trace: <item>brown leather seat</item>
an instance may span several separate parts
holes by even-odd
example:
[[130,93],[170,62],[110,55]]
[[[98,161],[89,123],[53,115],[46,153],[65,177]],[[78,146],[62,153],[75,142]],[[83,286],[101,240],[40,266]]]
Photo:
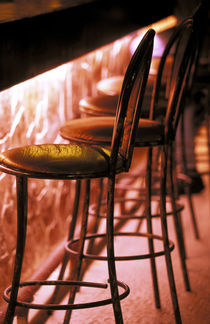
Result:
[[[82,117],[103,116],[115,116],[116,114],[116,109],[119,97],[119,96],[115,95],[111,96],[108,96],[104,94],[102,94],[92,97],[91,96],[81,99],[79,103],[79,107],[81,114]],[[146,91],[143,102],[143,107],[141,116],[144,118],[148,118],[149,116],[151,103],[151,99],[152,95],[150,92]],[[159,100],[158,111],[158,115],[156,111],[157,119],[159,116],[159,118],[165,115],[165,113],[167,105],[167,99],[163,97],[162,96]]]
[[[100,80],[97,84],[97,90],[99,94],[107,95],[112,96],[119,95],[121,91],[123,81],[124,77],[123,75],[117,75],[115,76]],[[151,94],[154,86],[155,81],[158,71],[158,66],[160,62],[160,57],[153,57],[152,60],[150,71],[147,84],[146,95],[149,93]],[[167,57],[164,70],[163,77],[163,83],[167,83],[170,77],[170,75],[173,63],[173,56],[171,55]]]
[[[106,146],[110,146],[113,130],[115,118],[110,116],[108,117],[94,117],[77,119],[71,120],[66,123],[61,127],[60,132],[61,136],[71,141],[87,143],[95,145],[99,144]],[[140,147],[155,144],[153,145],[158,145],[163,141],[164,135],[164,126],[161,122],[152,120],[146,119],[141,118],[139,122],[139,127],[137,131],[136,141],[135,145]]]
[[119,95],[108,96],[102,94],[94,97],[87,97],[80,100],[79,105],[80,111],[88,115],[103,116],[115,116],[116,112],[117,102],[118,104]]
[[[121,91],[124,76],[120,75],[116,76],[115,76],[105,79],[102,80],[97,83],[97,90],[99,94],[107,95],[112,96],[119,96]],[[147,91],[151,92],[153,88],[155,80],[155,75],[153,74],[149,74],[147,85],[146,94],[149,92]]]
[[[82,99],[79,104],[79,108],[82,114],[89,116],[104,116],[111,115],[115,117],[118,98],[120,94],[122,86],[123,80],[123,75],[118,75],[109,78],[103,79],[97,83],[97,87],[98,95],[91,97],[87,97]],[[166,111],[168,94],[168,88],[170,80],[170,75],[173,63],[173,56],[169,55],[166,59],[165,65],[162,78],[161,87],[161,93],[159,99],[159,103],[155,113],[156,113],[156,117],[164,116]],[[160,57],[154,57],[152,60],[150,71],[147,83],[146,91],[143,104],[141,117],[148,118],[150,109],[152,95],[158,70],[158,66],[160,61]]]
[[99,94],[106,94],[111,96],[115,95],[119,95],[121,90],[124,77],[123,75],[117,75],[119,76],[115,76],[105,79],[102,80],[97,83],[97,90]]
[[[73,144],[55,144],[33,145],[15,148],[0,154],[0,162],[1,166],[10,169],[10,174],[14,169],[14,173],[20,173],[35,177],[36,173],[46,178],[50,177],[51,178],[55,177],[56,179],[60,176],[67,176],[68,178],[75,177],[75,172],[79,178],[80,173],[84,179],[84,175],[96,177],[102,175],[102,173],[107,174],[109,167],[110,150],[102,147],[98,147],[96,148],[85,145],[72,143]],[[119,170],[123,167],[123,162],[119,155],[117,170]]]

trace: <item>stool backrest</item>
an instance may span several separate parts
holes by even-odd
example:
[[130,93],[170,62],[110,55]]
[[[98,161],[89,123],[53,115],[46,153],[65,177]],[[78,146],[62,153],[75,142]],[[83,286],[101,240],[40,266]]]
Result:
[[167,43],[161,58],[157,75],[154,93],[151,105],[150,118],[155,119],[158,111],[158,103],[161,91],[161,82],[164,68],[166,64],[167,57],[173,52],[173,65],[169,83],[169,87],[167,84],[168,94],[168,103],[165,116],[165,138],[166,142],[175,139],[176,131],[180,116],[184,106],[184,100],[188,92],[192,85],[196,71],[196,69],[202,44],[202,40],[205,29],[207,18],[207,1],[203,0],[197,7],[192,16],[186,19],[177,27]]
[[156,110],[158,113],[158,108],[159,98],[161,93],[162,79],[163,72],[166,62],[167,57],[173,52],[173,64],[170,78],[169,83],[167,86],[168,90],[167,107],[165,113],[164,121],[165,127],[165,141],[168,142],[175,139],[175,135],[178,122],[182,107],[182,101],[187,84],[189,80],[190,71],[192,67],[192,62],[195,56],[195,51],[196,47],[194,27],[193,19],[189,18],[184,20],[175,30],[171,36],[167,44],[161,57],[156,80],[154,95],[152,99],[150,118],[155,118]]
[[144,36],[132,57],[125,74],[119,99],[116,114],[115,123],[113,131],[111,150],[111,158],[110,162],[112,170],[114,171],[119,153],[124,160],[125,172],[129,169],[131,162],[132,155],[135,142],[136,133],[138,126],[141,110],[143,100],[147,81],[151,62],[155,32],[154,30],[150,29]]

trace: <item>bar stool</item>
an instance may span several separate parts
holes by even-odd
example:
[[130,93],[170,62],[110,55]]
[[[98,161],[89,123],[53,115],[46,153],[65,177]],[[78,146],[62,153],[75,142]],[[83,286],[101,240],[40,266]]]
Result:
[[[99,81],[97,88],[99,95],[94,97],[88,97],[81,100],[80,105],[80,110],[83,116],[90,116],[115,115],[116,103],[119,93],[122,81],[122,76],[117,76]],[[184,183],[185,192],[187,196],[187,200],[190,210],[192,225],[195,234],[195,238],[199,240],[199,232],[192,198],[192,194],[190,190],[190,185],[191,183],[186,164],[186,149],[184,145],[184,127],[182,122],[184,111],[183,111],[180,122],[182,133],[181,147],[180,150],[182,156],[181,163],[182,172],[177,172],[173,179],[177,178]],[[170,74],[173,67],[172,55],[166,58],[165,69],[165,79],[162,85],[162,90],[159,99],[159,104],[155,112],[155,118],[163,118],[167,105],[167,100],[170,83]],[[194,58],[193,76],[194,74],[200,53],[200,45],[202,41],[204,32],[204,26],[206,22],[206,4],[204,0],[194,11],[193,16],[199,26],[197,30],[196,42],[198,42],[198,47],[195,59]],[[142,113],[142,117],[148,117],[149,108],[152,95],[152,90],[154,86],[154,76],[157,66],[157,61],[152,69],[153,73],[148,78],[149,81],[144,101]],[[186,254],[183,241],[182,253],[184,257]],[[192,85],[194,78],[191,76],[190,84]],[[192,91],[188,88],[188,94]],[[177,166],[173,163],[175,168]],[[182,229],[178,230],[182,232]],[[164,71],[163,76],[164,78]]]
[[[80,107],[81,114],[88,116],[95,115],[105,115],[109,114],[114,116],[115,112],[115,107],[114,102],[119,94],[123,76],[120,75],[98,81],[97,88],[99,95],[95,97],[88,97],[81,100]],[[183,116],[185,113],[185,109],[181,116],[179,125],[181,134],[180,147],[179,151],[181,156],[180,160],[182,172],[181,170],[176,173],[176,177],[183,183],[190,211],[193,230],[196,239],[199,239],[199,231],[192,199],[192,193],[190,189],[191,185],[190,175],[187,166],[187,160],[194,158],[187,155],[185,143],[186,143],[184,129]],[[191,76],[187,92],[188,92],[188,97],[191,96],[193,84],[196,84],[196,73],[203,41],[202,41],[205,36],[206,31],[208,6],[206,0],[203,0],[195,9],[193,15],[193,19],[197,20],[197,26],[198,24],[196,40],[198,44],[196,56],[194,60],[194,64],[192,76]],[[159,107],[157,107],[155,114],[157,118],[164,115],[167,104],[166,98],[161,97],[161,101],[159,97]],[[149,103],[151,99],[151,90],[149,89],[146,93],[143,106],[142,117],[147,117]],[[169,70],[168,76],[170,74],[170,70],[172,66],[172,57],[170,57],[168,61],[166,70]],[[151,78],[149,77],[151,88],[154,81],[154,74],[155,68],[153,68],[153,74]],[[209,128],[207,127],[207,138],[209,142]],[[208,113],[208,107],[207,109],[207,126],[209,120]],[[200,174],[209,174],[208,170]],[[146,98],[150,98],[146,102]],[[208,157],[206,162],[209,162]],[[164,94],[165,89],[163,89]]]
[[[209,114],[208,99],[203,102],[204,119],[206,128],[208,148],[207,153],[201,154],[197,157],[193,149],[193,143],[195,134],[191,134],[194,128],[190,128],[191,137],[190,138],[186,127],[188,123],[194,123],[193,116],[192,105],[195,105],[198,100],[199,102],[198,96],[205,97],[204,93],[202,91],[206,84],[208,84],[210,80],[208,71],[209,69],[208,47],[209,41],[208,18],[209,4],[206,0],[202,0],[200,5],[196,8],[193,15],[198,22],[199,26],[197,37],[198,48],[195,57],[192,75],[188,84],[187,95],[185,105],[191,107],[184,111],[181,117],[180,128],[180,145],[181,147],[179,151],[181,156],[182,173],[186,176],[188,181],[184,187],[184,191],[190,198],[192,193],[197,192],[203,189],[202,181],[197,182],[192,179],[200,179],[201,175],[210,174],[210,153],[209,149],[210,147],[209,132]],[[195,162],[208,163],[208,169],[203,171],[204,170],[197,172]],[[192,216],[193,223],[196,223],[196,221],[192,204],[192,200],[188,197],[189,206]],[[194,225],[194,233],[196,238],[199,239],[199,233],[198,228]],[[188,163],[195,166],[190,170]],[[203,61],[205,61],[204,68],[202,68]]]
[[[131,60],[126,73],[118,106],[116,121],[114,128],[111,148],[109,149],[102,146],[94,146],[74,143],[66,144],[54,144],[32,145],[10,149],[0,154],[0,171],[16,176],[17,190],[17,216],[18,218],[16,254],[12,285],[4,291],[4,299],[9,303],[4,323],[12,323],[15,313],[16,306],[35,309],[58,310],[80,309],[105,305],[112,304],[116,323],[123,323],[120,300],[126,297],[129,293],[129,289],[127,285],[117,280],[115,265],[115,260],[113,236],[113,211],[115,184],[115,175],[122,172],[128,171],[130,166],[135,139],[135,135],[139,120],[141,107],[146,85],[153,48],[153,41],[155,33],[153,30],[149,30],[143,38]],[[97,288],[106,288],[108,284],[101,284],[93,282],[67,281],[62,280],[54,281],[20,282],[22,264],[23,260],[27,225],[27,186],[28,178],[63,180],[86,180],[86,202],[82,218],[81,233],[79,240],[80,259],[76,269],[78,270],[77,277],[79,278],[86,232],[91,179],[100,178],[108,178],[107,201],[107,227],[106,231],[107,241],[107,259],[109,274],[109,279],[111,294],[111,298],[100,301],[80,304],[54,305],[42,305],[33,303],[29,303],[18,300],[18,291],[20,287],[38,285],[60,285],[96,287]],[[123,287],[123,292],[119,296],[118,286]],[[69,323],[66,317],[63,323]]]
[[[194,40],[195,35],[194,30],[195,27],[193,19],[187,19],[180,24],[171,37],[161,58],[156,82],[150,119],[140,119],[135,145],[139,147],[149,147],[147,174],[147,200],[146,204],[147,212],[147,221],[148,235],[152,234],[151,211],[151,178],[152,148],[159,147],[160,151],[161,168],[160,185],[161,192],[160,196],[161,220],[165,254],[170,288],[176,323],[181,323],[181,320],[179,311],[170,253],[171,247],[168,237],[166,214],[166,193],[167,165],[170,160],[171,163],[172,147],[175,137],[176,129],[179,117],[182,107],[181,103],[194,54],[196,44]],[[61,127],[60,132],[62,137],[71,141],[89,143],[93,145],[103,144],[108,146],[110,145],[114,122],[114,117],[108,116],[103,117],[96,117],[82,118],[69,121]],[[164,121],[156,121],[152,119],[158,106],[158,101],[160,93],[161,81],[163,71],[166,58],[174,44],[177,44],[177,48],[174,63],[173,74],[170,84],[169,98],[167,102],[167,109]],[[156,303],[158,306],[159,300],[159,295],[158,284],[156,276],[156,269],[154,257],[158,256],[154,253],[153,238],[149,236],[150,255],[153,277],[154,290],[155,290]],[[184,277],[187,290],[190,290],[189,282],[185,262],[185,256],[181,254],[181,259]],[[180,247],[180,252],[182,253],[183,244],[181,235],[178,240]],[[175,217],[178,234],[180,226],[178,217]],[[172,179],[172,174],[170,172],[171,190],[174,191]]]

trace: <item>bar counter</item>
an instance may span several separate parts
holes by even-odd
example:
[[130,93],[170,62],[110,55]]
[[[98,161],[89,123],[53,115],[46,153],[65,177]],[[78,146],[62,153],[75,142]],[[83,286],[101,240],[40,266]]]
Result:
[[[171,2],[170,6],[163,6],[160,13],[161,4],[157,7],[155,0],[153,5],[144,7],[144,12],[139,12],[138,16],[134,15],[136,4],[134,0],[129,1],[107,0],[71,0],[37,1],[16,0],[12,1],[0,1],[0,91],[21,82],[34,76],[49,70],[111,42],[147,24],[171,13],[174,1]],[[165,0],[160,0],[163,5]]]
[[47,1],[48,4],[40,6],[32,5],[36,1],[31,1],[26,6],[25,1],[21,1],[23,10],[22,10],[13,3],[8,3],[11,7],[10,14],[5,14],[0,5],[0,62],[0,69],[1,73],[0,84],[0,90],[5,89],[15,84],[56,67],[57,66],[78,57],[114,40],[137,28],[137,24],[133,24],[129,27],[128,23],[123,23],[124,17],[120,18],[120,22],[121,28],[119,29],[115,19],[111,17],[108,7],[103,1],[84,0],[82,1],[63,1]]

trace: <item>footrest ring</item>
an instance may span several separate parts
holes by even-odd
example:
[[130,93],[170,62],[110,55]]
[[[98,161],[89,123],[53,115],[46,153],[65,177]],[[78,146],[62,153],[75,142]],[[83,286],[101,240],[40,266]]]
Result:
[[[122,220],[126,220],[126,219],[130,220],[132,219],[137,220],[141,220],[146,219],[146,214],[139,215],[133,214],[133,213],[129,211],[129,213],[120,215],[114,216],[114,219]],[[107,215],[106,211],[102,211],[101,210],[99,214],[96,213],[97,207],[97,205],[98,204],[94,203],[90,205],[89,210],[89,215],[91,216],[100,218],[104,219],[108,216]],[[136,198],[116,198],[114,203],[128,203],[128,202],[132,203],[137,202],[138,204],[142,204],[146,202],[144,199]],[[184,205],[179,203],[176,203],[176,213],[180,213],[184,209]],[[151,218],[160,218],[160,213],[153,213],[152,215],[151,213]],[[173,215],[173,210],[171,210],[166,212],[166,216],[169,216]],[[106,208],[106,200],[102,200],[101,204],[99,204],[103,207],[104,205]],[[154,199],[151,200],[159,202],[159,199],[152,198]]]
[[[167,253],[163,250],[157,252],[137,255],[127,256],[115,256],[115,261],[127,261],[132,260],[147,259],[155,257],[158,257],[166,254]],[[120,233],[115,233],[114,236],[127,236],[140,237],[144,237],[148,239],[163,241],[163,237],[162,237],[158,235],[146,233],[132,232],[118,232]],[[73,245],[77,243],[80,239],[73,239],[75,240],[68,241],[65,245],[66,250],[70,253],[74,255],[78,255],[77,251],[73,249]],[[107,257],[103,256],[86,253],[83,252],[83,257],[89,259],[104,261],[107,261]],[[87,240],[99,238],[106,238],[106,234],[101,233],[103,234],[97,234],[87,235],[84,240]],[[171,241],[169,241],[169,252],[171,252],[174,248],[174,243]]]
[[[49,310],[61,310],[78,309],[91,308],[105,305],[112,304],[112,298],[102,300],[93,302],[77,304],[68,304],[64,305],[56,304],[45,304],[47,305],[31,303],[16,300],[16,306],[18,306],[32,309]],[[91,282],[73,281],[55,280],[57,281],[34,281],[24,282],[20,283],[19,287],[34,286],[51,286],[62,285],[77,286],[84,287],[99,288],[106,289],[108,286],[108,284],[103,284]],[[129,286],[122,282],[116,281],[118,286],[125,290],[119,295],[120,300],[124,299],[130,292]],[[11,292],[12,286],[5,289],[3,297],[6,302],[10,303],[10,299],[9,294]]]

